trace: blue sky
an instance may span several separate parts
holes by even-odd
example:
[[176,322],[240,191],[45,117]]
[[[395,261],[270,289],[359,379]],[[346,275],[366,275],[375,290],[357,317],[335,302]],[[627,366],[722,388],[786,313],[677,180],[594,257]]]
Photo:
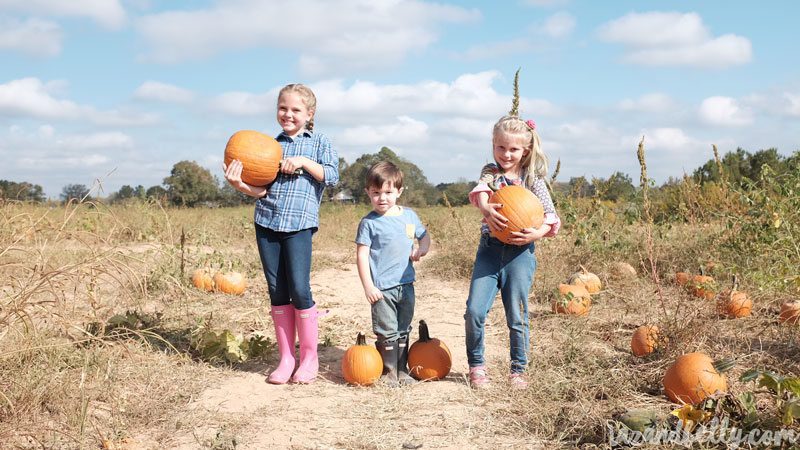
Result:
[[785,156],[800,148],[800,59],[796,56],[800,33],[795,25],[800,11],[798,2],[648,1],[531,0],[438,2],[393,0],[197,1],[109,0],[0,0],[0,179],[38,183],[48,196],[56,198],[65,184],[91,184],[99,178],[107,195],[125,185],[160,185],[177,161],[194,160],[222,179],[221,162],[226,141],[236,130],[253,129],[275,136],[280,130],[275,120],[276,93],[284,84],[301,82],[313,88],[319,101],[315,129],[328,135],[347,162],[386,146],[421,167],[432,183],[476,179],[481,166],[491,158],[491,125],[510,108],[514,72],[520,67],[521,115],[535,120],[552,168],[561,159],[560,182],[576,176],[604,177],[620,170],[638,181],[636,146],[644,135],[649,175],[659,183],[695,169],[713,156],[712,143],[724,154],[739,147],[751,152],[774,147]]

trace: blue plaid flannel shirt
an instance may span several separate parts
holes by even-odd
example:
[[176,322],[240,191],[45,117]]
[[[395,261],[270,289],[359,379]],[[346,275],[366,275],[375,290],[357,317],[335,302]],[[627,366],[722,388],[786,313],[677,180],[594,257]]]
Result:
[[339,158],[332,144],[325,135],[304,130],[293,139],[282,132],[276,138],[283,148],[283,157],[304,156],[322,165],[324,169],[324,182],[317,181],[306,170],[302,175],[287,174],[279,172],[276,179],[268,188],[267,195],[257,201],[254,217],[255,223],[263,227],[280,232],[290,232],[319,227],[319,207],[325,187],[337,185],[339,178],[338,168]]

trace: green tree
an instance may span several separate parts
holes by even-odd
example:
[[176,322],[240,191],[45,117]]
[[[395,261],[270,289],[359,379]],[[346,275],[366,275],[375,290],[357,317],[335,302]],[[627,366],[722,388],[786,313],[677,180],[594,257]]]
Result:
[[[782,174],[788,166],[786,159],[779,154],[776,148],[760,150],[753,154],[738,147],[735,152],[730,152],[721,157],[720,164],[726,180],[735,184],[741,184],[747,180],[752,181],[759,179],[763,165],[769,166],[777,174]],[[719,168],[715,159],[711,159],[694,171],[693,176],[695,180],[702,184],[709,182],[719,183],[720,179]]]
[[173,204],[191,207],[195,206],[202,202],[207,202],[216,200],[218,196],[218,191],[217,182],[208,169],[202,167],[193,161],[181,161],[174,165],[170,176],[164,179],[164,185],[167,186],[167,193],[170,200]]
[[22,201],[30,201],[41,202],[45,200],[43,190],[41,186],[25,182],[16,182],[5,180],[0,180],[0,198],[17,200]]
[[145,198],[152,198],[158,200],[162,199],[167,193],[167,190],[163,187],[159,185],[154,185],[147,189],[145,193]]
[[62,192],[60,195],[61,201],[67,202],[71,199],[75,199],[80,200],[87,196],[90,191],[89,188],[82,184],[68,184],[62,188]]
[[409,161],[398,156],[389,147],[382,147],[378,153],[372,154],[365,154],[360,157],[352,164],[341,168],[343,161],[340,161],[340,190],[349,189],[358,202],[369,202],[368,198],[365,192],[365,177],[369,168],[378,161],[390,161],[403,171],[404,177],[404,193],[400,198],[400,202],[411,206],[422,206],[436,203],[440,195],[440,191],[435,188],[427,179],[421,169]]
[[460,206],[469,204],[469,193],[477,184],[477,182],[471,181],[467,181],[464,179],[460,179],[456,182],[452,183],[441,183],[436,186],[437,189],[440,193],[437,204],[445,205],[444,195],[451,206]]
[[636,190],[630,176],[618,171],[612,175],[613,179],[610,185],[601,198],[604,200],[615,201],[629,199],[635,194]]

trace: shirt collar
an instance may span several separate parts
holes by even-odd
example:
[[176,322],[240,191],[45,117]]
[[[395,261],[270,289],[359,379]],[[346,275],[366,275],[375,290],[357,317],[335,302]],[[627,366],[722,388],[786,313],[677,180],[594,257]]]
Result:
[[[293,138],[292,138],[287,135],[286,135],[284,131],[280,131],[282,132],[277,136],[276,140],[293,140]],[[295,138],[301,135],[307,137],[311,137],[312,133],[307,129],[304,128],[302,132],[298,134]]]

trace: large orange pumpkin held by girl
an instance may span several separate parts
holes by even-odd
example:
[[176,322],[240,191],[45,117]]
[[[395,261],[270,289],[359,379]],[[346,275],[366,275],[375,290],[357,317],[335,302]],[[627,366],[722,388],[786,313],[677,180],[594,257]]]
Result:
[[277,176],[283,155],[282,147],[275,139],[265,134],[255,131],[244,130],[233,133],[226,146],[224,157],[224,161],[227,166],[234,159],[241,161],[243,165],[242,174],[242,181],[253,186],[264,186],[273,182]]
[[496,211],[508,219],[507,228],[500,231],[492,231],[490,235],[506,243],[510,243],[509,239],[512,237],[511,232],[519,232],[525,228],[538,228],[544,223],[544,212],[543,207],[540,201],[533,192],[521,186],[511,185],[507,185],[498,190],[490,197],[489,202],[504,205]]

